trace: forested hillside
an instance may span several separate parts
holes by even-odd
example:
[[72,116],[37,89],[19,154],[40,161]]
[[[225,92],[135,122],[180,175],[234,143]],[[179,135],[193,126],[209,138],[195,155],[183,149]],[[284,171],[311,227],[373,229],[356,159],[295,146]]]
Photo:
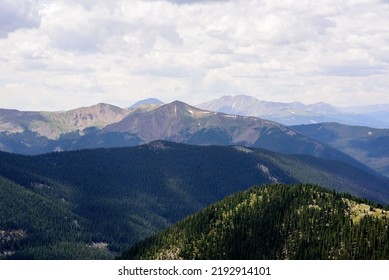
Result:
[[349,155],[370,167],[379,173],[389,177],[389,129],[377,129],[369,127],[353,126],[336,123],[322,123],[318,124],[292,126],[292,128],[309,137],[316,140],[329,145]]
[[106,250],[100,250],[93,242],[96,236],[89,231],[90,227],[88,221],[74,212],[75,205],[65,200],[65,198],[60,199],[56,197],[56,193],[59,194],[61,190],[51,190],[51,188],[61,188],[61,186],[53,183],[49,185],[42,183],[36,183],[36,185],[32,185],[30,189],[12,182],[0,176],[0,258],[35,259],[100,259],[113,258],[113,254]]
[[194,215],[187,218],[161,233],[138,244],[127,251],[121,257],[125,259],[389,259],[389,254],[389,212],[378,205],[354,198],[349,195],[336,193],[311,185],[301,185],[287,186],[278,184],[249,190],[232,195]]
[[150,144],[131,148],[104,149],[54,153],[37,156],[24,156],[5,153],[0,153],[0,189],[2,193],[0,197],[0,212],[4,215],[0,223],[0,235],[9,236],[13,232],[22,232],[19,239],[13,238],[0,245],[0,253],[4,258],[111,258],[145,237],[149,236],[233,193],[244,190],[254,185],[278,183],[312,183],[367,198],[385,204],[389,202],[388,179],[363,172],[342,162],[325,160],[307,156],[287,156],[259,149],[252,149],[240,146],[223,147],[219,146],[194,146],[158,141]]

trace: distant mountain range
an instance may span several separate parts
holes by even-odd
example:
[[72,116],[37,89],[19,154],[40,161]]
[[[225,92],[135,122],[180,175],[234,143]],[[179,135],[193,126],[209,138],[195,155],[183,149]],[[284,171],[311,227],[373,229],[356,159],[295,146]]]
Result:
[[322,260],[347,259],[362,260],[389,259],[389,246],[387,240],[389,236],[389,212],[381,207],[344,194],[333,193],[327,190],[310,185],[271,185],[240,192],[226,198],[181,221],[158,234],[139,243],[128,250],[122,255],[120,259],[134,259],[153,260],[176,259],[193,260],[204,259],[227,260],[246,259],[251,260],[266,259],[277,260],[281,259]]
[[314,104],[308,105],[298,102],[288,103],[272,102],[262,101],[250,96],[240,95],[235,96],[226,96],[204,103],[197,105],[197,107],[207,110],[222,112],[224,113],[258,117],[275,121],[288,125],[311,124],[326,122],[337,122],[352,125],[368,126],[378,128],[389,128],[389,105],[375,105],[365,106],[343,107],[336,107],[322,102]]
[[[367,167],[345,154],[329,146],[308,138],[297,132],[279,123],[258,118],[233,115],[202,110],[179,101],[157,106],[153,105],[141,106],[131,110],[126,110],[108,105],[101,105],[65,112],[60,114],[70,118],[63,118],[43,117],[41,113],[33,113],[37,117],[27,117],[31,113],[17,112],[22,118],[13,117],[12,122],[6,121],[10,118],[7,111],[3,111],[2,122],[7,124],[8,129],[0,134],[0,148],[5,151],[26,154],[36,154],[48,152],[91,148],[135,146],[157,140],[164,140],[182,143],[202,145],[240,145],[263,148],[273,151],[291,154],[306,154],[344,161],[357,167],[363,168]],[[57,130],[55,139],[41,127],[60,127],[63,123],[67,124],[60,136]],[[107,114],[106,123],[113,122],[104,127],[98,126]],[[40,126],[36,123],[39,115]],[[81,113],[85,111],[89,113]]]
[[285,183],[289,184],[304,183],[314,183],[342,192],[346,192],[385,204],[389,203],[389,179],[366,172],[342,162],[299,155],[284,155],[263,150],[237,146],[194,146],[161,141],[130,148],[96,149],[28,156],[0,152],[0,258],[43,259],[73,259],[112,258],[128,247],[147,237],[233,193],[244,190],[254,185]]
[[[261,118],[203,110],[178,101],[166,104],[154,98],[138,102],[129,108],[121,108],[106,104],[98,104],[94,106],[76,109],[64,112],[28,112],[0,109],[0,150],[19,154],[39,154],[48,152],[109,147],[122,147],[135,146],[157,140],[164,140],[182,143],[201,145],[239,145],[263,148],[273,151],[290,154],[305,154],[344,161],[359,168],[372,169],[381,174],[388,176],[389,172],[387,144],[389,136],[389,130],[363,127],[329,124],[318,124],[310,126],[298,126],[288,127],[283,124]],[[237,96],[233,97],[224,97],[208,104],[218,105],[212,109],[251,115],[260,113],[269,117],[282,114],[297,116],[325,116],[317,121],[325,119],[339,112],[337,108],[324,103],[305,105],[298,103],[272,103],[260,101],[248,96]],[[386,106],[367,106],[359,110],[364,113],[377,114],[385,112]],[[326,135],[330,127],[335,138],[328,139]],[[340,133],[345,130],[351,133]]]

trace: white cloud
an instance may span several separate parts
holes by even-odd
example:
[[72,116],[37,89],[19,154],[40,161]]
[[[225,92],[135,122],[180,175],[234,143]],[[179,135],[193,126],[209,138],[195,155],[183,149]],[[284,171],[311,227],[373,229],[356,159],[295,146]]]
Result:
[[35,28],[39,26],[40,22],[39,8],[34,1],[16,0],[0,0],[0,38],[5,37],[10,33],[16,30],[24,28]]
[[[33,108],[15,95],[25,89],[25,100],[34,99],[35,109],[49,109],[63,106],[74,107],[101,102],[109,102],[121,106],[126,106],[141,98],[152,96],[168,101],[179,99],[195,104],[225,94],[249,94],[265,100],[314,102],[323,101],[344,105],[351,102],[355,104],[389,102],[387,74],[389,65],[389,5],[387,1],[372,0],[282,1],[263,0],[187,1],[137,0],[130,1],[86,0],[71,0],[1,1],[5,8],[0,10],[0,99],[0,107]],[[17,89],[6,87],[10,84],[24,84]]]

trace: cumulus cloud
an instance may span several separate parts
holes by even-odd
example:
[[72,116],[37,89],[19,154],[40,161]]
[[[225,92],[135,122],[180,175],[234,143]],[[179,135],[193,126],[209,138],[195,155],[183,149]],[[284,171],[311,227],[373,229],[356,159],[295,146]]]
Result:
[[230,0],[146,0],[149,1],[164,1],[173,3],[178,4],[189,4],[206,3],[225,2],[232,1]]
[[6,37],[9,33],[22,28],[34,28],[38,27],[40,23],[40,19],[39,10],[36,5],[32,1],[18,0],[0,0],[0,37]]
[[[150,4],[146,5],[140,1],[129,2],[127,1],[117,2],[113,6],[111,1],[82,1],[76,5],[72,1],[68,2],[54,2],[44,13],[45,17],[42,29],[46,32],[51,39],[54,46],[64,50],[85,52],[102,51],[113,52],[115,48],[124,49],[130,48],[137,44],[138,48],[150,50],[160,37],[172,44],[179,44],[181,39],[177,33],[173,24],[168,21],[161,21],[156,17],[163,16],[163,10]],[[150,18],[152,16],[156,18]]]
[[[249,94],[265,100],[314,102],[325,101],[343,105],[351,100],[355,103],[389,102],[387,95],[389,84],[386,80],[389,64],[389,6],[387,1],[379,0],[276,1],[268,0],[202,0],[135,0],[131,1],[85,0],[64,0],[8,1],[0,0],[2,5],[0,12],[0,70],[3,74],[0,80],[0,90],[10,101],[14,98],[11,92],[21,91],[21,87],[11,89],[5,84],[15,84],[22,81],[28,91],[25,95],[52,99],[55,104],[65,96],[73,96],[71,106],[78,107],[80,102],[110,102],[124,107],[141,98],[152,96],[158,97],[166,101],[178,99],[195,104],[225,94]],[[8,106],[20,107],[17,100]]]

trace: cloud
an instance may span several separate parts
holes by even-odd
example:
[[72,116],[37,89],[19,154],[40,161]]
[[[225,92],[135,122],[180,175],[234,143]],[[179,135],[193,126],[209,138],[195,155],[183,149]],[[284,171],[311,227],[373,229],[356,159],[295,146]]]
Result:
[[[174,25],[167,21],[156,20],[148,17],[153,15],[158,16],[164,11],[151,5],[144,5],[144,2],[140,1],[129,2],[125,1],[118,1],[115,6],[109,1],[82,1],[76,5],[72,4],[74,1],[66,2],[57,1],[44,11],[45,17],[42,30],[50,37],[54,46],[60,49],[65,50],[81,52],[112,52],[115,48],[124,49],[130,49],[135,47],[144,50],[148,50],[154,46],[159,39],[163,39],[172,44],[181,44],[181,39],[175,29]],[[69,11],[71,10],[72,19],[69,21]]]
[[[163,0],[165,1],[181,5],[186,4],[190,4],[207,3],[226,2],[231,1],[232,0]],[[162,1],[160,0],[146,0],[149,1]]]
[[9,33],[22,28],[35,28],[39,27],[40,19],[39,10],[37,6],[33,1],[15,0],[0,0],[0,38],[6,37]]
[[[262,0],[199,1],[157,0],[110,1],[106,0],[69,0],[1,1],[0,22],[0,70],[2,74],[0,81],[0,91],[11,100],[13,96],[11,89],[4,86],[22,81],[29,93],[26,97],[59,100],[61,95],[78,97],[69,99],[76,108],[80,102],[110,102],[124,107],[141,98],[155,96],[166,101],[180,99],[194,104],[225,94],[249,94],[261,99],[280,101],[302,101],[308,103],[323,101],[338,103],[389,102],[388,91],[389,83],[384,77],[389,74],[389,6],[387,1],[375,0],[280,1]],[[365,91],[366,99],[361,98]]]

